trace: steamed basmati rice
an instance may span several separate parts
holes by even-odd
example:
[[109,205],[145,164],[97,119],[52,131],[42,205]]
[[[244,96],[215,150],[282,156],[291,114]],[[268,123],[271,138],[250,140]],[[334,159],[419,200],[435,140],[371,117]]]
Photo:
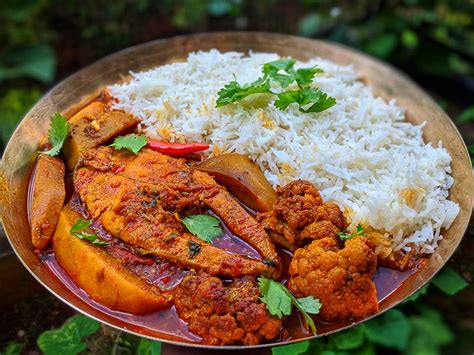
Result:
[[450,166],[451,157],[440,141],[436,146],[422,142],[422,125],[416,126],[405,121],[404,112],[393,100],[388,103],[374,96],[367,86],[358,80],[357,74],[351,66],[343,67],[317,57],[305,63],[298,62],[296,67],[317,66],[325,71],[317,76],[312,84],[337,99],[337,105],[320,113],[301,113],[295,103],[283,111],[276,109],[272,101],[262,107],[237,104],[215,109],[217,92],[235,76],[240,84],[252,82],[261,75],[262,64],[278,59],[278,54],[252,53],[248,56],[233,52],[222,53],[215,51],[190,53],[186,62],[167,65],[145,72],[131,73],[132,79],[124,84],[110,86],[110,94],[119,100],[115,107],[132,113],[141,119],[145,133],[151,138],[178,141],[208,142],[218,152],[237,152],[249,155],[261,168],[274,187],[296,179],[307,179],[319,188],[325,201],[334,201],[345,211],[351,222],[350,231],[360,222],[386,233],[394,249],[409,251],[414,248],[421,253],[432,253],[441,239],[440,228],[449,228],[459,211],[459,205],[447,199],[448,190],[453,183]]

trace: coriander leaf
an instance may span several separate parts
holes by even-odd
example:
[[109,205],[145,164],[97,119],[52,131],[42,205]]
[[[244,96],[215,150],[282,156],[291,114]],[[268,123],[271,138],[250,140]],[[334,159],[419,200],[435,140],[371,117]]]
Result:
[[306,297],[297,299],[297,302],[302,309],[307,313],[312,314],[318,314],[321,307],[322,306],[319,300],[320,299],[316,299],[312,296],[308,296]]
[[192,259],[198,255],[200,253],[201,249],[201,245],[192,240],[189,240],[188,243],[189,254],[189,258]]
[[364,228],[362,224],[358,224],[356,228],[357,229],[355,233],[349,234],[348,234],[345,232],[340,232],[336,234],[344,241],[351,239],[354,237],[358,236],[362,236],[366,235],[364,231]]
[[117,150],[126,149],[130,151],[136,155],[147,143],[147,139],[145,135],[130,134],[126,136],[120,136],[116,137],[111,145],[113,147]]
[[270,85],[268,80],[263,78],[259,78],[254,82],[244,86],[242,86],[235,80],[224,86],[218,93],[218,98],[216,102],[216,107],[218,108],[234,102],[239,101],[250,95],[258,93],[271,93],[270,89]]
[[89,233],[81,230],[88,227],[93,223],[91,222],[93,221],[80,219],[76,221],[76,223],[71,227],[70,232],[70,234],[79,238],[80,239],[84,239],[92,243],[92,244],[100,246],[106,245],[109,243],[98,240],[98,236],[97,233]]
[[446,266],[433,278],[432,282],[435,286],[445,293],[452,296],[453,295],[465,288],[469,285],[467,281],[463,278],[454,270],[450,266]]
[[266,306],[270,314],[276,316],[280,319],[284,316],[290,315],[292,311],[292,300],[285,287],[280,283],[270,279],[261,276],[258,280],[260,291],[262,295],[260,299]]
[[298,103],[300,111],[305,113],[314,112],[320,112],[325,110],[336,104],[336,100],[318,89],[305,87],[307,88],[292,91],[288,91],[277,94],[278,98],[275,102],[275,106],[281,110],[285,109],[292,103]]
[[223,231],[220,225],[219,219],[210,215],[203,214],[201,215],[193,215],[185,218],[181,221],[191,233],[201,239],[209,243],[215,238],[222,235]]
[[65,117],[58,113],[55,113],[51,118],[51,124],[50,128],[48,132],[48,138],[50,145],[51,143],[52,148],[45,152],[44,153],[51,156],[55,156],[58,155],[68,135],[70,127],[70,124]]
[[306,322],[314,334],[316,334],[316,327],[312,318],[308,314],[308,309],[311,313],[315,314],[319,313],[320,303],[319,305],[319,300],[312,298],[312,296],[303,298],[298,301],[289,290],[282,284],[271,279],[260,277],[258,279],[259,287],[261,295],[260,300],[265,304],[267,309],[271,315],[274,315],[281,319],[285,315],[290,315],[292,312],[292,305],[294,305],[301,313]]
[[323,70],[315,67],[311,68],[302,68],[297,70],[294,74],[294,78],[300,87],[302,87],[311,84],[313,80],[315,74],[319,73],[323,73]]
[[[292,59],[280,59],[275,61],[264,64],[262,70],[265,76],[265,77],[269,77],[274,80],[280,83],[283,88],[287,88],[295,79],[292,74],[294,73],[293,67],[296,61]],[[281,74],[280,71],[285,71],[288,73]]]

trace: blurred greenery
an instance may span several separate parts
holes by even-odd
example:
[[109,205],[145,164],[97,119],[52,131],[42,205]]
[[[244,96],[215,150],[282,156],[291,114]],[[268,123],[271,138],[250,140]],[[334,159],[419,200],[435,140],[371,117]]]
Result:
[[[46,90],[56,82],[84,66],[108,54],[132,45],[155,39],[202,31],[245,30],[272,31],[326,39],[349,45],[393,64],[411,76],[433,96],[456,122],[474,157],[474,0],[299,0],[295,1],[273,0],[119,0],[115,1],[97,0],[1,0],[0,5],[0,139],[0,151],[2,151],[17,123]],[[453,332],[447,327],[439,310],[416,303],[407,302],[399,308],[363,325],[318,341],[274,348],[274,354],[303,353],[346,354],[350,353],[367,354],[390,351],[417,354],[437,354],[444,345],[453,341]],[[115,332],[111,343],[117,353],[155,354],[160,352],[150,342]],[[445,287],[448,293],[465,286],[460,279],[447,276],[448,284],[439,279],[434,281],[434,286]],[[412,301],[431,295],[432,286],[427,286],[411,297]],[[14,354],[22,352],[23,344],[11,343],[4,352]],[[87,337],[88,345],[96,335]],[[105,344],[99,336],[98,344]]]

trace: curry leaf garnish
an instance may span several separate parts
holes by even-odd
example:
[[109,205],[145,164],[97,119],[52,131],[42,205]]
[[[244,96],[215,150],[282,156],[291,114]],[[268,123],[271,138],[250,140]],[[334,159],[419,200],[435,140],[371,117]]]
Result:
[[358,224],[356,228],[357,229],[355,233],[349,234],[345,232],[340,232],[336,234],[344,241],[351,239],[354,237],[359,236],[364,236],[367,234],[364,232],[364,228],[362,224]]
[[58,113],[55,113],[51,118],[51,124],[50,128],[48,132],[48,140],[52,147],[47,151],[43,153],[48,154],[46,155],[54,156],[58,155],[69,133],[70,124],[65,117]]
[[130,134],[126,136],[119,136],[115,138],[111,146],[118,150],[126,149],[135,154],[137,154],[147,143],[147,139],[145,135]]
[[200,253],[201,249],[201,245],[192,240],[189,240],[188,242],[189,254],[189,258],[192,259],[198,255]]
[[204,214],[199,215],[193,215],[185,218],[181,221],[191,233],[201,239],[209,243],[215,238],[222,235],[223,231],[220,225],[219,219],[210,215]]
[[[218,92],[218,98],[216,102],[216,107],[221,107],[234,102],[240,101],[250,95],[258,93],[276,94],[278,98],[275,102],[275,106],[281,110],[286,109],[291,103],[297,103],[301,112],[307,113],[312,112],[321,112],[331,107],[336,104],[336,100],[319,89],[310,87],[315,75],[324,72],[320,69],[315,67],[307,68],[293,69],[296,61],[292,59],[280,59],[264,64],[262,69],[263,75],[252,83],[242,86],[235,80],[228,84]],[[280,86],[283,91],[271,91],[272,84]],[[296,83],[297,89],[287,90],[292,83]]]
[[89,233],[85,231],[82,230],[86,228],[87,228],[92,224],[91,220],[78,219],[75,224],[71,227],[70,232],[70,234],[79,238],[79,239],[83,239],[88,241],[95,245],[101,246],[109,244],[107,242],[103,242],[99,240],[98,241],[98,237],[97,233]]
[[260,299],[265,305],[270,314],[276,316],[280,319],[284,316],[287,316],[291,314],[293,305],[300,311],[307,324],[315,335],[316,333],[316,327],[313,320],[308,314],[318,314],[321,306],[319,299],[316,299],[312,296],[296,299],[290,291],[285,286],[278,282],[264,277],[259,277],[258,279],[259,287],[261,295]]

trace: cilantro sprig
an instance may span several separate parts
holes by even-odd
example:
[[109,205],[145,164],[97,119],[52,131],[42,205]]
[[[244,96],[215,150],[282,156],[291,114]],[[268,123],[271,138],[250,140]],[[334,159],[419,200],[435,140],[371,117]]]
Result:
[[318,314],[321,307],[320,301],[312,296],[296,299],[292,293],[282,284],[266,277],[259,277],[258,282],[261,295],[260,299],[265,305],[270,314],[276,316],[280,319],[284,316],[289,316],[292,312],[292,307],[295,306],[301,313],[305,321],[315,335],[316,333],[316,327],[313,320],[308,314]]
[[[218,91],[218,98],[216,102],[216,108],[222,107],[231,103],[240,101],[252,94],[269,94],[278,96],[274,105],[281,110],[285,110],[291,103],[298,103],[300,111],[305,113],[314,112],[321,112],[331,107],[336,104],[335,98],[329,96],[321,90],[310,86],[313,81],[315,74],[324,72],[320,69],[315,67],[307,68],[293,69],[296,61],[292,59],[281,59],[264,64],[262,68],[263,76],[251,83],[246,85],[240,85],[235,79]],[[277,92],[272,91],[272,84],[279,85],[283,91]],[[296,83],[297,89],[287,90],[292,83]]]
[[107,242],[103,242],[99,240],[98,241],[98,237],[97,233],[90,233],[82,230],[86,228],[87,228],[92,224],[91,220],[78,219],[75,224],[71,227],[70,232],[70,234],[79,238],[79,239],[83,239],[88,241],[95,245],[101,246],[109,244]]
[[147,143],[147,139],[145,135],[130,134],[126,136],[119,136],[115,138],[111,146],[118,150],[126,149],[135,154],[137,154]]
[[204,214],[199,215],[194,215],[186,217],[182,220],[183,223],[186,227],[192,234],[205,241],[209,243],[218,236],[222,235],[223,231],[220,225],[219,219],[210,215]]
[[69,133],[70,125],[67,119],[60,114],[56,112],[51,118],[51,124],[50,128],[48,132],[48,140],[52,147],[47,151],[43,153],[51,156],[55,156],[58,155]]
[[344,241],[351,239],[354,237],[360,236],[364,236],[367,234],[364,232],[364,228],[362,224],[358,224],[356,227],[356,232],[349,234],[346,232],[340,232],[336,234]]

